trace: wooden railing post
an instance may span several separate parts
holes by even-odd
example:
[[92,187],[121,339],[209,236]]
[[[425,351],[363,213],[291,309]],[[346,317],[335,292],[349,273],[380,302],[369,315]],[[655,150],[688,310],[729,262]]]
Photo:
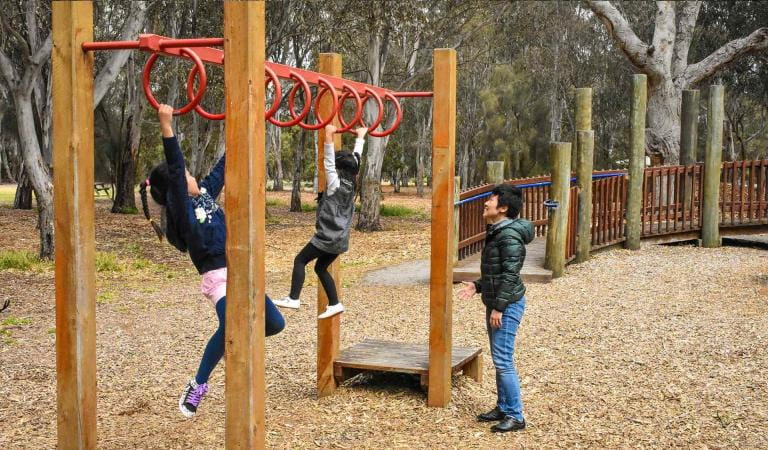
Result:
[[680,158],[680,164],[686,166],[693,164],[698,160],[697,149],[700,90],[684,90],[682,94],[681,115]]
[[577,263],[586,261],[590,255],[592,236],[591,224],[593,211],[592,196],[593,180],[592,182],[594,147],[594,131],[577,131],[577,140],[578,146],[577,153],[578,171],[577,176],[579,191],[576,260]]
[[[453,265],[455,266],[459,260],[459,251],[460,229],[460,205],[454,205],[454,224],[453,247]],[[454,203],[459,202],[461,191],[461,177],[455,175],[454,180]]]
[[497,185],[502,183],[504,179],[504,161],[486,161],[487,178],[486,183]]
[[550,146],[550,159],[552,166],[552,170],[550,194],[550,199],[558,202],[558,206],[550,211],[548,221],[545,262],[545,267],[552,270],[553,279],[563,275],[566,258],[566,243],[569,207],[570,187],[570,181],[571,143],[553,142]]
[[[342,315],[338,314],[326,319],[318,319],[317,326],[317,397],[324,397],[335,392],[337,385],[334,375],[334,362],[338,357],[340,345],[340,324]],[[337,77],[342,77],[342,56],[337,53],[320,53],[318,63],[318,72]],[[326,186],[324,166],[324,129],[318,130],[317,145],[318,191],[324,191]],[[318,314],[324,312],[328,305],[328,297],[322,285],[318,279],[317,288],[317,308]],[[338,295],[341,296],[340,263],[341,257],[337,257],[329,268],[329,272],[334,279]],[[324,96],[321,100],[319,107],[319,113],[321,117],[326,117],[334,112],[330,96]],[[337,149],[341,147],[341,133],[337,133],[334,137],[334,144]],[[338,126],[338,119],[334,119],[334,124]]]
[[591,243],[592,191],[592,178],[594,155],[594,134],[591,130],[592,112],[592,88],[577,88],[575,92],[576,114],[575,124],[576,132],[576,148],[571,158],[572,167],[576,168],[579,192],[576,245],[576,262],[583,262],[589,258]]
[[226,213],[227,239],[226,252],[228,269],[226,329],[226,399],[225,442],[227,448],[265,448],[265,264],[264,260],[265,222],[265,122],[264,112],[265,6],[263,1],[224,1],[225,104],[226,118],[225,136],[227,152],[226,179]]
[[435,49],[433,59],[433,71],[434,77],[432,163],[433,191],[432,198],[431,221],[430,305],[429,363],[428,380],[428,406],[446,407],[451,399],[452,353],[452,260],[454,186],[455,164],[456,86],[456,51],[452,49]]
[[702,218],[702,229],[701,234],[702,246],[708,248],[720,247],[721,243],[719,232],[720,212],[719,204],[720,196],[720,182],[722,167],[723,130],[724,110],[724,87],[720,85],[711,85],[709,93],[706,148],[704,174]]
[[55,221],[55,289],[56,307],[57,429],[58,447],[64,449],[96,449],[96,342],[94,204],[93,184],[94,174],[93,55],[80,49],[82,43],[93,39],[93,9],[91,1],[66,2],[56,0],[52,5],[52,26],[53,40],[52,63],[53,84],[52,89],[53,170]]
[[645,165],[645,125],[647,98],[647,77],[643,74],[636,74],[633,78],[633,95],[630,120],[630,161],[628,173],[629,177],[627,199],[626,224],[626,235],[625,248],[635,250],[640,248],[642,218],[641,215],[643,199],[642,190]]

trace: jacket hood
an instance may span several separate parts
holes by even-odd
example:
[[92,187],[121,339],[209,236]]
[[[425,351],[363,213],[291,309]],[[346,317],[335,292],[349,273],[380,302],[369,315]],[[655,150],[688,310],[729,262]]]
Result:
[[506,228],[511,228],[519,235],[521,240],[526,244],[529,244],[534,239],[535,235],[533,224],[531,221],[520,218],[515,219],[508,219],[500,223],[491,226],[489,232],[498,232]]

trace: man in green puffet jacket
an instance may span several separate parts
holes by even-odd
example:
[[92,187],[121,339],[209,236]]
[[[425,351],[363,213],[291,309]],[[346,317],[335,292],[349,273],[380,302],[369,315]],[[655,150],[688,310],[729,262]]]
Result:
[[534,239],[533,223],[518,217],[523,205],[522,189],[509,185],[498,185],[485,203],[483,216],[489,224],[481,260],[481,278],[473,283],[465,283],[458,295],[465,300],[479,292],[486,307],[486,323],[496,375],[498,397],[496,407],[491,411],[478,415],[477,419],[482,422],[499,421],[490,429],[494,432],[520,431],[526,427],[523,415],[519,380],[514,363],[514,347],[516,334],[525,309],[525,287],[520,274],[526,255],[525,245]]

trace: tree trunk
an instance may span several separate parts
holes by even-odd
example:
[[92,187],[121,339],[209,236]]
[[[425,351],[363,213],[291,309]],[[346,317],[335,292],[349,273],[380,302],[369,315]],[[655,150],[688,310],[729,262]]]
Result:
[[20,175],[18,178],[13,208],[18,209],[27,210],[32,209],[32,186],[25,172],[22,170]]
[[114,200],[111,212],[116,213],[133,213],[137,210],[135,201],[134,186],[136,175],[136,166],[141,140],[141,120],[147,103],[140,93],[135,76],[133,58],[131,58],[128,69],[128,89],[130,89],[131,109],[130,115],[127,119],[127,130],[124,144],[116,158],[116,177],[114,191]]
[[367,162],[364,172],[361,193],[361,207],[356,228],[358,231],[376,231],[381,230],[380,217],[381,188],[380,190],[381,175],[384,153],[384,138],[368,138],[369,142],[367,156]]
[[290,208],[291,212],[301,212],[301,180],[303,161],[303,155],[305,148],[307,130],[302,129],[299,141],[299,145],[295,148],[294,157],[295,164],[293,176],[292,190]]
[[423,197],[424,193],[424,159],[422,153],[422,149],[421,145],[418,145],[416,151],[416,178],[415,180],[417,196]]
[[680,155],[680,107],[682,99],[682,90],[675,87],[671,81],[663,81],[654,83],[649,76],[647,118],[646,151],[649,156],[654,156],[661,158],[662,164],[678,164]]
[[269,152],[273,153],[275,160],[275,170],[273,178],[273,191],[284,191],[283,180],[284,175],[282,166],[281,135],[282,129],[279,127],[268,123],[267,129]]

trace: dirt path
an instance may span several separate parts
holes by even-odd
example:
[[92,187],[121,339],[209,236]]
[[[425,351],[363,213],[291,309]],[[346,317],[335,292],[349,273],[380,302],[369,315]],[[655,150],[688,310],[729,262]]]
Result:
[[[632,253],[621,250],[601,253],[585,264],[568,268],[568,275],[549,284],[529,286],[527,310],[519,334],[516,354],[529,430],[514,435],[494,436],[473,420],[474,414],[493,405],[495,386],[491,360],[486,356],[482,386],[466,378],[455,378],[452,405],[444,409],[427,408],[417,380],[404,376],[366,376],[348,381],[333,397],[316,401],[314,385],[315,352],[314,285],[304,289],[306,308],[286,314],[287,330],[267,341],[267,443],[270,448],[379,448],[648,447],[691,446],[760,448],[768,446],[768,324],[768,251],[740,248],[654,247]],[[199,279],[188,260],[165,245],[158,245],[142,218],[108,215],[100,203],[97,228],[98,250],[116,253],[119,270],[98,272],[98,448],[222,448],[224,427],[224,372],[220,366],[213,374],[210,391],[196,420],[185,421],[175,409],[181,387],[194,372],[204,344],[215,327],[213,311],[197,292]],[[0,299],[12,298],[12,307],[0,315],[0,324],[12,317],[20,321],[0,337],[0,448],[54,448],[56,438],[53,273],[49,266],[36,272],[0,271]],[[385,232],[369,235],[354,234],[352,252],[343,260],[344,282],[341,296],[348,309],[342,320],[342,347],[368,337],[426,343],[428,336],[428,285],[370,287],[358,282],[366,270],[425,257],[428,246],[428,221],[413,219],[387,220]],[[293,214],[277,205],[268,228],[268,292],[276,296],[286,293],[291,259],[312,233],[313,213]],[[481,302],[454,300],[454,344],[487,346]],[[0,240],[0,249],[35,247],[34,215],[0,208],[0,227],[10,239]]]

